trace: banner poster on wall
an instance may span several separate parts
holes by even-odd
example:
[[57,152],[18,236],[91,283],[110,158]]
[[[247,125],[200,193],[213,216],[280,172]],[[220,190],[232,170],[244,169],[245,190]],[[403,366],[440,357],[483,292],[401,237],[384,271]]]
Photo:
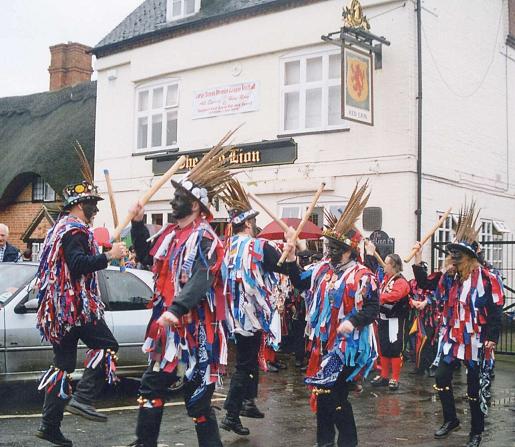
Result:
[[353,121],[373,126],[373,63],[371,54],[344,45],[342,48],[342,74],[341,78],[342,82],[342,118]]

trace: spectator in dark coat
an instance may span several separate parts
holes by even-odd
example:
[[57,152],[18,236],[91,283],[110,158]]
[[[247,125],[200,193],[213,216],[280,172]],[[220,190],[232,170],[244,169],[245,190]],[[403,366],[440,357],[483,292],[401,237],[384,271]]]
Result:
[[9,234],[9,228],[4,224],[0,223],[0,262],[16,262],[20,259],[20,254],[17,248],[7,242]]

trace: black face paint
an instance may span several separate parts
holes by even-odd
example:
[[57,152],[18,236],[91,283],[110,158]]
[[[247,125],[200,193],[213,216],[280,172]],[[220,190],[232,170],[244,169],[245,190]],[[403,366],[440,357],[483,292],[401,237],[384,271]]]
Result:
[[192,214],[193,210],[192,211],[193,200],[188,193],[180,189],[175,191],[173,199],[170,203],[172,207],[172,217],[175,219],[182,219]]
[[85,217],[88,223],[92,222],[93,218],[97,214],[99,210],[97,207],[97,202],[93,201],[87,201],[82,204],[82,209]]
[[451,250],[450,253],[451,258],[454,264],[460,262],[463,257],[463,253],[461,251],[457,250]]
[[336,265],[341,263],[342,256],[347,250],[343,245],[339,244],[332,240],[328,240],[328,256],[330,260],[333,265]]

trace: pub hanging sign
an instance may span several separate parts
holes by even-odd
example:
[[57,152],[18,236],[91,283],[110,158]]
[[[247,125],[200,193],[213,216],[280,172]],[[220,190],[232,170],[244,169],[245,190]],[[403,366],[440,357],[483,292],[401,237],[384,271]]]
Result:
[[[230,169],[237,169],[278,165],[295,163],[297,156],[297,143],[291,138],[283,138],[281,139],[236,145],[226,156],[228,159],[228,165]],[[185,172],[192,169],[210,149],[203,149],[201,150],[176,152],[171,154],[158,154],[145,157],[148,160],[152,160],[152,167],[154,175],[163,175],[181,155],[186,155],[186,163],[185,168],[177,172]]]

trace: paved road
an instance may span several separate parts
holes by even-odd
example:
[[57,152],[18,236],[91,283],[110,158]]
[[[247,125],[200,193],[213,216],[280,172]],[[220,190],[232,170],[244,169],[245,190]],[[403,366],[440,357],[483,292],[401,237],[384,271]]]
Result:
[[[464,370],[456,374],[456,387],[457,405],[463,425],[461,430],[452,434],[448,439],[441,441],[433,440],[432,434],[435,428],[441,424],[441,408],[432,389],[433,379],[416,377],[406,374],[411,367],[407,365],[401,378],[401,387],[398,392],[378,391],[366,384],[363,393],[351,395],[356,418],[361,446],[386,447],[438,446],[447,447],[462,446],[466,444],[469,427],[468,403],[462,398],[465,394],[466,378]],[[309,408],[307,391],[302,382],[302,375],[290,362],[288,370],[262,375],[259,405],[267,414],[264,420],[241,419],[251,430],[250,437],[240,437],[222,430],[222,438],[225,447],[311,447],[315,442],[315,419]],[[109,391],[99,404],[109,415],[108,423],[94,423],[72,415],[64,415],[63,432],[74,441],[74,447],[111,447],[124,446],[132,441],[137,413],[135,403],[137,381],[125,381],[118,389]],[[35,391],[35,385],[0,387],[0,447],[42,447],[51,445],[34,437],[33,432],[38,428],[41,397]],[[494,395],[483,443],[483,447],[515,447],[515,412],[509,409],[515,405],[515,359],[498,359],[493,389]],[[197,445],[192,422],[186,415],[180,396],[172,396],[165,413],[160,438],[161,445],[171,447],[180,446],[193,447]],[[222,406],[228,384],[227,380],[225,387],[216,394],[216,404]]]

